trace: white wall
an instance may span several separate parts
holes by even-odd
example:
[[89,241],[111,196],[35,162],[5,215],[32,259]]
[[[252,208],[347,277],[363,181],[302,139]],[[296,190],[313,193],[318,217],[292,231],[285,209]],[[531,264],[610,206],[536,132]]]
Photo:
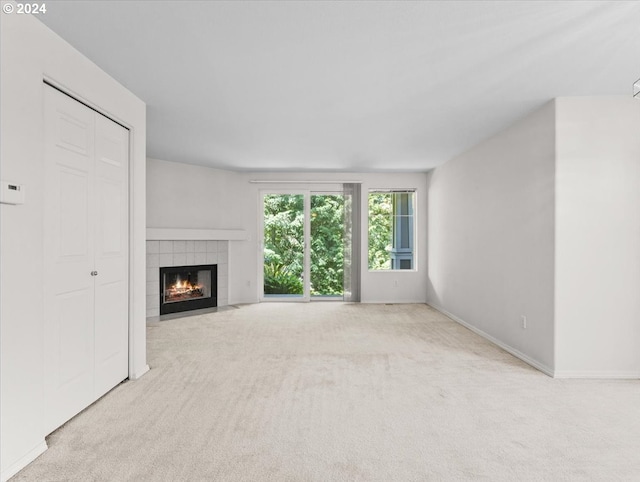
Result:
[[[366,235],[362,240],[362,302],[426,302],[426,236],[420,234],[426,232],[426,173],[395,173],[375,174],[371,173],[249,172],[232,172],[150,159],[148,163],[148,227],[171,227],[225,229],[244,229],[247,233],[247,241],[229,241],[229,304],[258,302],[259,290],[257,284],[259,264],[258,236],[259,196],[260,189],[328,189],[327,184],[251,184],[250,180],[312,180],[332,181],[357,180],[362,181],[362,202],[365,207],[368,188],[417,188],[417,193],[418,271],[370,272],[366,269],[367,243]],[[184,218],[177,206],[181,198],[188,196],[189,190],[199,209]],[[366,208],[363,212],[362,227],[366,231],[367,219]]]
[[[552,371],[554,363],[553,337],[554,295],[554,103],[550,102],[500,133],[432,171],[428,183],[428,253],[429,261],[428,284],[428,303],[452,315],[548,373]],[[522,328],[521,315],[527,316],[527,329]]]
[[640,377],[640,101],[629,97],[599,97],[595,98],[561,98],[557,100],[556,233],[556,309],[556,376]]
[[236,229],[244,225],[244,221],[238,218],[235,212],[235,206],[242,193],[237,190],[238,174],[234,172],[153,159],[147,159],[147,226],[155,228],[159,227],[178,228],[207,228]]
[[131,128],[132,161],[131,290],[132,294],[130,311],[131,331],[130,377],[135,378],[146,371],[145,297],[145,107],[143,103],[31,15],[4,15],[0,16],[1,28],[1,119],[0,174],[2,178],[23,184],[27,189],[26,204],[19,206],[2,205],[0,209],[0,335],[1,341],[0,403],[1,425],[0,438],[1,478],[6,479],[46,449],[43,426],[43,330],[44,306],[40,280],[43,268],[43,184],[43,77],[47,76],[69,92],[86,101]]

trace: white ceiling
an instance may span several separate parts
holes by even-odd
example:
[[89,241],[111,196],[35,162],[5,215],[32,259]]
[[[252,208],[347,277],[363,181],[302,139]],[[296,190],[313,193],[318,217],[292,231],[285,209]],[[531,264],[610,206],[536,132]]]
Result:
[[145,1],[50,1],[41,20],[148,104],[148,157],[236,170],[261,170],[424,171],[442,163],[498,131],[555,96],[584,95],[631,95],[633,82],[640,76],[640,2],[447,1],[417,2],[299,2]]

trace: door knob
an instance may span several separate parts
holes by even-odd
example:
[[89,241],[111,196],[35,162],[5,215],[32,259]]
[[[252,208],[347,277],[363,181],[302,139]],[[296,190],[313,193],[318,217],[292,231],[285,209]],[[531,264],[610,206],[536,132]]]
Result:
[[98,272],[96,271],[91,271],[91,276],[97,276],[98,274]]

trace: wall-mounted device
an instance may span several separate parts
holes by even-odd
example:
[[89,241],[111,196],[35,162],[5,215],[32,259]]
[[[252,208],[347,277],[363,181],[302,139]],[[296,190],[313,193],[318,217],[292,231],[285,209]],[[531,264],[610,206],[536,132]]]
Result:
[[25,186],[13,182],[2,180],[0,183],[0,203],[5,204],[15,205],[24,204],[25,200]]

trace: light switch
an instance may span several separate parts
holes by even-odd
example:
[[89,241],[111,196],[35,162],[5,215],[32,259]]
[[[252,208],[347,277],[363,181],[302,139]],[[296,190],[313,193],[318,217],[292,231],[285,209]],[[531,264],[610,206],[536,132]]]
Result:
[[0,183],[1,192],[0,190],[0,203],[13,205],[24,204],[25,200],[25,186],[13,182],[1,180]]

